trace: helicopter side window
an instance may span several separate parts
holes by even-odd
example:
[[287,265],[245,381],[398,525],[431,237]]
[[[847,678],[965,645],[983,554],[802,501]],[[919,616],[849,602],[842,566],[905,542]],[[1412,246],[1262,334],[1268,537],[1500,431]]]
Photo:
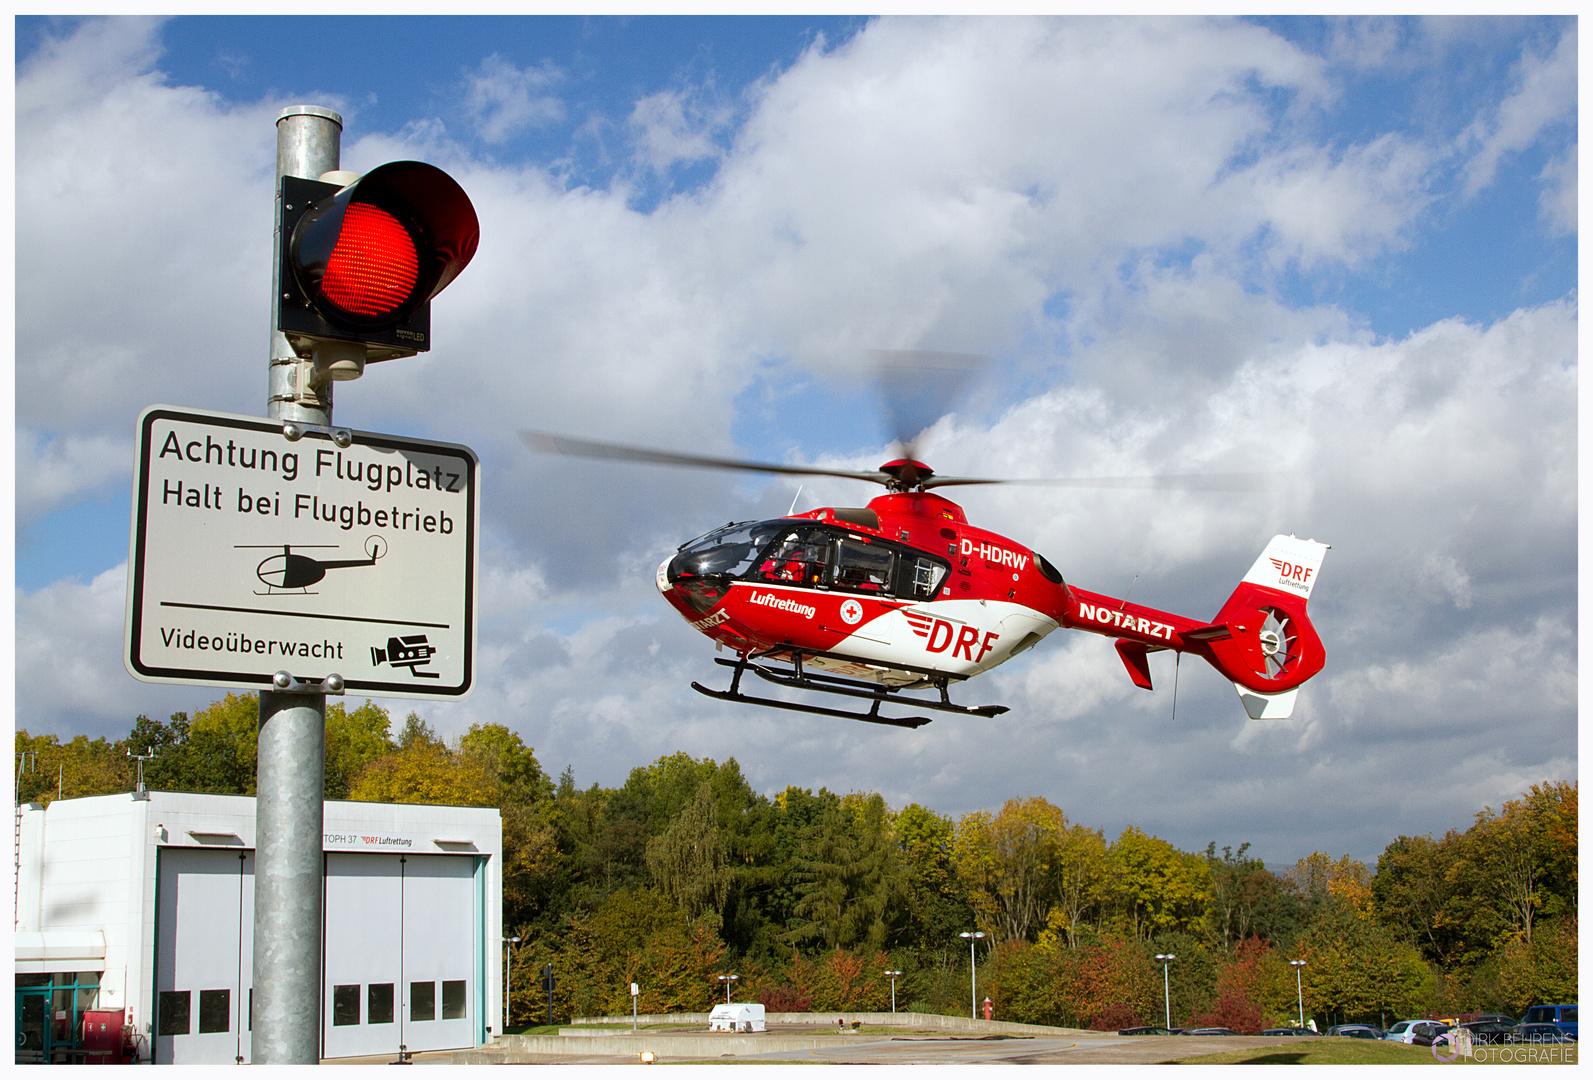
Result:
[[895,591],[898,597],[913,600],[928,600],[934,597],[948,573],[948,567],[943,563],[927,557],[903,554],[898,561],[898,579]]
[[756,567],[747,577],[752,580],[774,583],[811,586],[822,584],[827,576],[832,537],[825,529],[813,527],[799,527],[789,531],[766,551]]
[[838,552],[834,578],[834,587],[852,591],[890,593],[896,553],[881,544],[868,544],[849,539],[842,539],[837,546]]

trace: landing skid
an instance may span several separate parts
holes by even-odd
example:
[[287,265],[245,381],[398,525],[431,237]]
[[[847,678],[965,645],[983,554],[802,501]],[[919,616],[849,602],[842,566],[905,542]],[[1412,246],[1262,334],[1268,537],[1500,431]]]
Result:
[[[930,722],[932,718],[920,716],[890,717],[880,715],[880,706],[885,703],[907,705],[939,711],[990,718],[1009,711],[1008,707],[997,705],[969,707],[951,703],[944,680],[937,684],[941,698],[939,702],[892,696],[896,690],[837,676],[803,670],[800,653],[795,653],[791,672],[773,669],[748,657],[732,660],[715,657],[715,663],[735,669],[731,685],[728,691],[711,690],[694,681],[691,686],[701,694],[722,700],[752,704],[914,729]],[[749,669],[765,680],[782,686],[865,699],[873,702],[867,712],[857,712],[747,695],[740,691],[741,677]]]

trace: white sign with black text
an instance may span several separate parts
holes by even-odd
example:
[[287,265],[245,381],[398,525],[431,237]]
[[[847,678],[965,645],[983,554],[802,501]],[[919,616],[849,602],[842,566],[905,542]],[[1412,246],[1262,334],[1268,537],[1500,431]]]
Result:
[[479,517],[478,462],[472,450],[460,445],[355,431],[346,446],[328,430],[299,426],[299,438],[287,438],[284,421],[151,405],[138,419],[124,660],[131,675],[146,682],[267,687],[278,670],[310,683],[340,674],[348,691],[384,696],[459,699],[473,688]]

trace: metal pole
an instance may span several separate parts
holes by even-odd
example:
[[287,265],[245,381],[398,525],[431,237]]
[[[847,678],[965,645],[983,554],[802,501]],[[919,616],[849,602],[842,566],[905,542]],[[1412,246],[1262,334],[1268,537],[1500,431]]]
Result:
[[510,946],[506,955],[505,998],[504,1004],[505,1008],[504,1032],[507,1036],[510,1023],[511,1011],[511,1000],[512,986],[511,982],[512,966],[512,946]]
[[1170,992],[1169,967],[1168,963],[1164,962],[1164,995],[1165,1023],[1167,1028],[1171,1030],[1170,1013]]
[[[324,693],[260,692],[259,714],[253,967],[255,996],[251,1061],[260,1064],[316,1064],[319,1059],[323,860]],[[313,179],[339,167],[341,116],[316,105],[285,108],[277,120],[277,231],[281,229],[280,176],[289,175]],[[332,403],[329,385],[316,398],[296,394],[297,357],[284,336],[276,330],[273,315],[268,358],[268,417],[324,426],[331,424]],[[273,278],[272,313],[281,285]]]
[[977,1020],[977,993],[975,939],[970,937],[971,986],[971,1018]]

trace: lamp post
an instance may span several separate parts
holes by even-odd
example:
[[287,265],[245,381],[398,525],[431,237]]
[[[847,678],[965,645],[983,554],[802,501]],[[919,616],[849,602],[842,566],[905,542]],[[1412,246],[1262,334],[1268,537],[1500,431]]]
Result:
[[507,946],[506,952],[504,1002],[504,1034],[507,1035],[511,1014],[510,989],[510,978],[512,970],[512,945],[521,942],[521,937],[505,937],[502,942]]
[[739,975],[733,974],[726,975],[722,974],[716,977],[725,985],[725,1000],[726,1004],[730,1004],[730,993],[731,983],[739,979]]
[[896,978],[903,973],[899,970],[885,970],[883,973],[891,978],[891,992],[892,1014],[896,1014]]
[[1304,1028],[1305,1024],[1303,1014],[1303,991],[1301,981],[1301,969],[1306,965],[1306,961],[1302,960],[1293,960],[1289,962],[1295,970],[1297,977],[1297,999],[1299,1010],[1299,1019],[1300,1027]]
[[971,1019],[978,1019],[978,1003],[977,994],[975,949],[977,940],[982,939],[986,936],[983,932],[961,932],[958,937],[969,940],[970,945],[971,1005]]
[[1169,964],[1178,958],[1173,954],[1157,954],[1155,959],[1162,962],[1164,967],[1164,999],[1166,1027],[1171,1030],[1170,1007],[1170,997]]

